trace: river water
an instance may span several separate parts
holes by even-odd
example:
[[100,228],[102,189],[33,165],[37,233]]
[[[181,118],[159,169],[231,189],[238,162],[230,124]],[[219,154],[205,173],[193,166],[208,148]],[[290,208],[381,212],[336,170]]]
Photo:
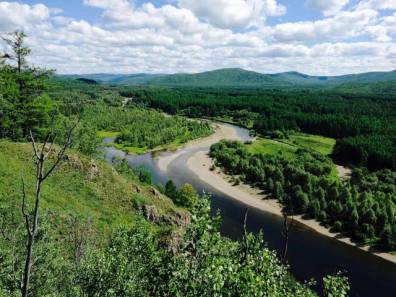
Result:
[[[319,290],[323,276],[341,271],[345,271],[351,282],[351,296],[368,297],[396,297],[396,265],[352,246],[343,243],[331,238],[326,237],[302,226],[294,226],[290,233],[287,260],[291,267],[291,272],[300,282],[313,278],[319,282],[315,289]],[[202,181],[186,166],[188,158],[198,151],[208,151],[210,147],[204,148],[183,148],[178,151],[182,153],[170,163],[166,172],[160,170],[157,163],[159,157],[173,154],[172,152],[150,153],[142,155],[128,155],[117,149],[108,146],[104,150],[106,160],[111,162],[113,157],[127,158],[130,166],[144,166],[151,172],[154,183],[163,183],[171,179],[179,186],[185,183],[190,183],[200,192],[204,191],[212,195],[212,208],[214,212],[219,210],[223,221],[221,229],[222,234],[231,238],[237,239],[241,238],[245,213],[248,206],[231,198]],[[247,225],[248,231],[256,233],[262,231],[269,247],[276,250],[280,253],[283,249],[283,238],[281,234],[283,227],[283,219],[275,215],[249,207]],[[232,125],[226,124],[235,130],[242,142],[250,139],[248,130]],[[108,143],[113,139],[106,139]]]

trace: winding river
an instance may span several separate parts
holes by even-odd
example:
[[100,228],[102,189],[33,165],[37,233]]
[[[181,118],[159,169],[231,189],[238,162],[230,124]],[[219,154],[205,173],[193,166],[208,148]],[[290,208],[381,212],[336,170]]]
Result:
[[[341,270],[346,272],[350,279],[351,285],[351,296],[372,297],[379,297],[396,296],[396,265],[369,253],[331,238],[322,235],[304,226],[294,226],[290,233],[287,260],[291,267],[291,272],[298,280],[303,281],[313,278],[317,280],[321,280],[325,275],[334,273]],[[171,178],[179,186],[185,183],[190,183],[200,192],[204,191],[212,194],[212,207],[213,211],[219,210],[223,219],[221,230],[222,234],[231,238],[238,239],[242,236],[244,216],[247,206],[243,203],[234,199],[200,179],[187,165],[187,161],[197,153],[208,152],[210,144],[206,145],[190,145],[175,152],[148,153],[143,155],[127,155],[123,152],[112,147],[104,147],[105,159],[111,162],[114,156],[127,158],[131,166],[144,166],[151,172],[154,183],[164,183]],[[283,246],[283,239],[281,234],[283,227],[283,218],[254,208],[249,208],[247,227],[249,231],[258,233],[261,229],[270,248],[281,252]],[[232,130],[238,139],[243,141],[251,139],[248,130],[230,124],[221,124]],[[159,163],[165,158],[169,161],[166,170],[161,170]],[[321,285],[319,281],[316,290]],[[104,141],[111,142],[111,138]]]

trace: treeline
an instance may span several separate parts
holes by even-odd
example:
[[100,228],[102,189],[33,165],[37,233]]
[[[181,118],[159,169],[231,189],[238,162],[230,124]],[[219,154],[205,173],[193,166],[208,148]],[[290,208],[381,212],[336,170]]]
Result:
[[337,139],[335,158],[345,161],[365,166],[374,170],[384,168],[395,169],[394,159],[396,154],[396,98],[395,93],[386,94],[361,94],[342,93],[334,91],[306,90],[286,90],[208,89],[195,89],[185,88],[181,89],[151,88],[125,88],[119,92],[124,95],[134,96],[137,100],[151,107],[158,108],[170,113],[180,113],[193,117],[220,117],[229,118],[239,124],[254,128],[258,132],[264,134],[274,130],[300,130],[304,132],[323,135]]
[[[48,88],[48,79],[51,75],[50,71],[30,66],[25,59],[30,52],[29,48],[23,46],[23,41],[25,36],[22,32],[17,34],[4,37],[4,41],[11,47],[16,44],[20,44],[18,51],[13,51],[4,55],[0,54],[0,137],[4,138],[6,137],[15,140],[20,140],[25,138],[30,130],[40,136],[45,134],[53,116],[57,111],[57,106],[45,92]],[[15,64],[6,63],[14,60]]]
[[242,180],[264,190],[271,196],[279,200],[289,214],[306,214],[330,227],[336,232],[343,232],[359,241],[378,246],[385,250],[396,250],[396,173],[389,170],[384,170],[371,173],[356,168],[350,181],[341,181],[332,174],[332,162],[325,156],[315,152],[301,149],[296,152],[296,157],[290,160],[282,157],[265,154],[250,154],[242,143],[233,141],[222,141],[211,146],[210,155],[215,160],[215,164],[225,169],[229,174],[238,176]]

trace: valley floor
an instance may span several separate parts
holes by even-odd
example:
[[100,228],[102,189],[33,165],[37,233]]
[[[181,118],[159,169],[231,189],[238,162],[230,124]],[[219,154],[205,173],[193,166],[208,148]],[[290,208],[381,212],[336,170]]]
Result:
[[[200,180],[221,192],[234,199],[242,202],[247,205],[278,216],[282,216],[281,207],[275,199],[268,199],[259,189],[255,189],[246,184],[232,185],[231,178],[217,169],[212,171],[210,169],[213,163],[205,151],[203,150],[195,153],[189,158],[187,164],[188,168],[198,176]],[[184,148],[206,148],[215,143],[223,139],[238,139],[238,135],[236,135],[234,130],[222,124],[217,124],[214,134],[208,137],[190,142]],[[355,246],[366,251],[371,252],[368,246],[359,246],[346,237],[341,236],[339,233],[332,233],[325,227],[315,220],[311,220],[304,219],[300,216],[294,216],[294,221],[323,235],[329,237],[336,239],[347,244]],[[184,152],[180,150],[173,154],[159,157],[158,164],[161,170],[166,171],[169,164]],[[391,262],[396,263],[396,256],[389,253],[373,253],[376,255]],[[345,177],[345,174],[349,173],[346,168],[337,168],[341,177]]]

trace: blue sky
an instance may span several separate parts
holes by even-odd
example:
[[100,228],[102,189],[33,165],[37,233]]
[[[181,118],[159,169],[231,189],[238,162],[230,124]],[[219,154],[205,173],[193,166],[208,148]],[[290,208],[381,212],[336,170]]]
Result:
[[146,0],[26,0],[22,1],[0,1],[0,32],[4,33],[19,29],[25,30],[29,37],[28,41],[33,50],[32,62],[54,69],[61,73],[127,73],[144,72],[153,73],[196,72],[226,67],[239,67],[266,73],[289,71],[298,71],[310,74],[332,75],[370,71],[388,71],[396,68],[396,0],[390,0]]
[[[95,22],[100,20],[102,12],[101,9],[85,5],[82,0],[44,0],[42,1],[33,0],[21,1],[30,5],[42,3],[49,7],[56,7],[64,10],[64,15],[78,19],[83,19]],[[282,1],[277,1],[288,8],[288,13],[279,17],[269,19],[268,23],[272,25],[283,22],[292,22],[299,21],[320,19],[321,15],[320,11],[314,9],[310,9],[305,6],[300,4],[303,2],[296,0],[284,0]],[[148,1],[141,0],[137,1],[134,1],[138,6],[143,4],[149,2],[158,7],[168,4],[176,3],[178,1],[171,1],[162,0]],[[355,2],[359,1],[351,1],[351,3]]]

